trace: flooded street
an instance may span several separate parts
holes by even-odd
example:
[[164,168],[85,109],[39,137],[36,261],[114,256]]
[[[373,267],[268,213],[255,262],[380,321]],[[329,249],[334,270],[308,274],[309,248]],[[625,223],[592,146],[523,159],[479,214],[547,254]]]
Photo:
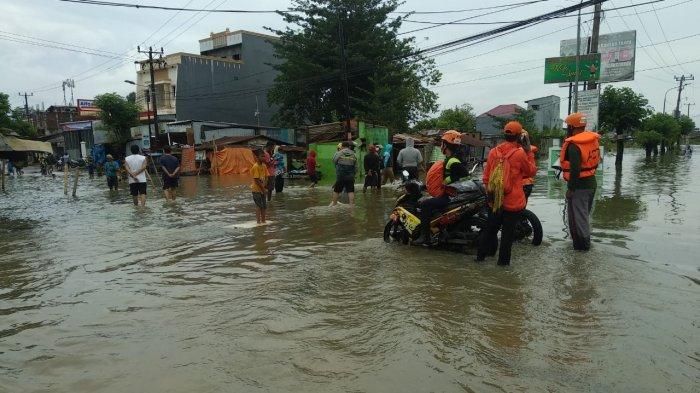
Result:
[[473,256],[383,243],[381,233],[397,194],[388,186],[380,194],[358,192],[356,208],[330,207],[330,187],[308,190],[303,183],[292,184],[272,200],[268,215],[270,226],[234,230],[225,226],[255,218],[247,177],[183,177],[177,205],[164,205],[161,191],[151,188],[147,208],[135,208],[126,189],[110,195],[102,178],[80,180],[77,200],[64,196],[62,180],[31,176],[8,180],[8,194],[0,198],[0,392],[429,391],[505,392],[520,391],[579,392],[696,392],[700,370],[700,205],[700,157],[664,157],[646,163],[641,150],[626,150],[622,174],[617,177],[609,155],[593,215],[593,247],[589,253],[573,252],[563,221],[563,183],[548,182],[543,162],[529,207],[542,219],[546,239],[538,248],[525,243],[514,246],[512,267],[497,267],[493,258],[477,266]]

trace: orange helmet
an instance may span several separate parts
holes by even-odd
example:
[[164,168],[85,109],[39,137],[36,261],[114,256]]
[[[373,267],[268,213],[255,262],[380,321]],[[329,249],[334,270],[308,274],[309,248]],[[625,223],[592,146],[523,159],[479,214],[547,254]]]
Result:
[[580,112],[576,112],[571,114],[566,117],[565,122],[568,126],[570,126],[574,128],[585,127],[587,123],[587,119],[585,114]]
[[504,133],[508,135],[519,135],[522,133],[523,129],[521,124],[517,121],[509,121],[504,127]]
[[449,130],[444,133],[441,138],[444,142],[451,144],[461,144],[461,133],[455,130]]

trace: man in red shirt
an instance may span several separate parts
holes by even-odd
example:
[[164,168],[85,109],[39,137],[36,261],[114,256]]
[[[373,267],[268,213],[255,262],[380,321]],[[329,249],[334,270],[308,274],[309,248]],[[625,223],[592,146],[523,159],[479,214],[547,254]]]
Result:
[[[489,152],[487,164],[483,174],[484,185],[488,187],[489,181],[497,166],[502,166],[503,184],[511,187],[504,187],[502,205],[495,210],[489,208],[489,220],[487,228],[481,239],[477,254],[476,261],[483,261],[487,255],[492,256],[499,250],[498,265],[510,265],[510,260],[515,226],[522,218],[522,213],[527,203],[523,188],[523,179],[535,176],[536,170],[528,136],[524,135],[520,144],[519,141],[523,130],[521,124],[516,121],[511,121],[504,126],[505,141]],[[499,249],[497,236],[499,229],[502,231],[500,248]],[[489,190],[490,204],[494,203],[490,194],[495,190]]]

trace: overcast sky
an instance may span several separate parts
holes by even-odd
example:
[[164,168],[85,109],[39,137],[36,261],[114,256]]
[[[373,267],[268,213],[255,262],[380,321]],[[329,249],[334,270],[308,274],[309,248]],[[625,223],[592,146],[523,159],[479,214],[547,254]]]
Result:
[[[63,104],[61,81],[71,77],[76,80],[75,98],[90,98],[100,93],[115,91],[124,95],[134,89],[122,80],[135,78],[136,45],[164,46],[166,53],[183,52],[199,53],[198,40],[218,31],[243,29],[264,32],[263,26],[283,27],[282,18],[273,14],[227,14],[179,12],[83,5],[52,0],[0,0],[0,91],[10,94],[12,105],[24,105],[17,92],[34,92],[29,104]],[[559,40],[576,37],[576,17],[554,20],[484,43],[434,58],[444,75],[441,84],[466,81],[460,84],[435,88],[441,108],[470,103],[478,114],[500,104],[515,103],[524,106],[525,100],[548,95],[566,96],[568,89],[543,84],[543,68],[544,58],[559,55]],[[700,33],[697,18],[700,13],[700,0],[667,0],[653,4],[607,12],[601,27],[601,34],[637,29],[636,77],[634,81],[614,84],[618,86],[629,86],[645,95],[657,110],[662,110],[665,91],[675,86],[674,75],[694,74],[700,78],[700,36],[678,39]],[[285,9],[291,2],[279,0],[260,0],[253,2],[226,0],[123,0],[123,2],[211,9]],[[501,25],[449,25],[416,32],[416,46],[423,47],[484,31]],[[509,21],[537,15],[577,3],[570,0],[551,0],[474,18],[470,21]],[[452,10],[515,3],[523,0],[465,1],[438,0],[432,1],[406,0],[400,11],[423,11]],[[16,34],[40,38],[45,45],[57,45],[49,41],[98,50],[117,59],[15,42],[28,39]],[[413,15],[412,20],[445,22],[486,13],[492,10],[457,13]],[[692,84],[684,92],[682,102],[696,103],[696,84]],[[620,7],[649,1],[613,0],[605,3],[604,8]],[[405,31],[428,26],[406,22],[401,29]],[[676,104],[673,90],[668,96],[667,109]],[[698,121],[700,107],[690,106],[691,115]],[[590,31],[591,22],[582,26],[583,36]],[[447,65],[442,65],[465,58],[469,59]],[[566,101],[562,101],[562,112],[566,110]],[[587,22],[591,15],[583,15]],[[680,66],[674,64],[691,62]]]

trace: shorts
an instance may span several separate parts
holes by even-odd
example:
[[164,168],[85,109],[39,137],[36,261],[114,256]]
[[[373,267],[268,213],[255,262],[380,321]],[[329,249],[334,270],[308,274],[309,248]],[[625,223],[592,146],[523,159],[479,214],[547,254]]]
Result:
[[129,186],[131,196],[146,195],[147,183],[142,183],[138,182],[140,183],[130,183]]
[[339,194],[343,192],[344,191],[348,193],[353,193],[355,192],[354,183],[354,178],[339,178],[334,185],[334,192]]
[[178,180],[180,180],[176,177],[163,176],[163,188],[164,190],[176,188],[178,187]]
[[311,182],[313,183],[317,183],[318,181],[318,175],[315,173],[313,173],[308,175]]
[[112,189],[113,188],[117,188],[118,186],[118,180],[117,176],[107,176],[107,182],[108,188]]
[[256,192],[252,192],[254,202],[257,207],[264,210],[267,206],[266,198],[264,194],[262,193]]

